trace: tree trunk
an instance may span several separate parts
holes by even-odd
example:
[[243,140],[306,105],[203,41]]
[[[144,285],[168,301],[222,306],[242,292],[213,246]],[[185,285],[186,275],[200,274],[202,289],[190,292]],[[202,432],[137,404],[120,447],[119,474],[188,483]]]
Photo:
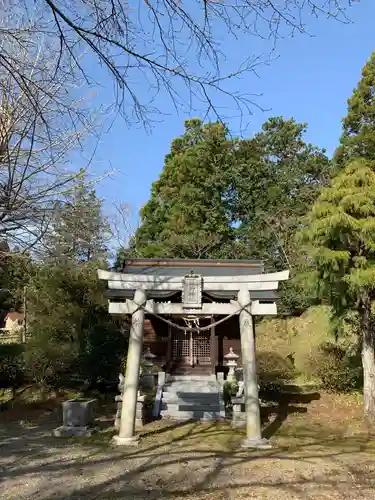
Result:
[[373,335],[370,317],[370,305],[364,307],[362,315],[362,360],[364,383],[363,387],[364,401],[364,408],[365,418],[371,430],[375,432],[375,359]]

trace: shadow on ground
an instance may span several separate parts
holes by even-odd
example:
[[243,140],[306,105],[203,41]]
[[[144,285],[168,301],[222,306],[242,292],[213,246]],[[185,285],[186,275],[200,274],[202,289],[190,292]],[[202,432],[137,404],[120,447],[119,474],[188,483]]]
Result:
[[119,499],[204,499],[227,500],[251,498],[281,499],[323,498],[348,499],[373,499],[375,495],[375,467],[373,459],[374,446],[365,436],[344,437],[339,430],[309,419],[308,402],[295,401],[291,397],[266,408],[264,434],[273,437],[274,448],[266,451],[241,450],[244,431],[232,429],[229,424],[214,422],[207,423],[189,422],[183,424],[163,421],[155,422],[143,428],[140,446],[132,449],[116,448],[110,444],[111,431],[104,417],[102,432],[92,439],[53,439],[48,432],[59,423],[52,418],[47,418],[39,425],[30,421],[26,426],[20,420],[1,427],[0,437],[2,446],[1,460],[3,485],[6,492],[2,499],[25,498],[38,500]]
[[[287,419],[289,415],[297,413],[302,414],[307,413],[309,404],[320,399],[320,393],[315,391],[307,392],[302,392],[301,389],[295,386],[289,386],[288,390],[279,388],[264,390],[260,392],[260,397],[265,404],[261,409],[261,414],[262,422],[264,427],[263,432],[263,437],[269,439],[276,434]],[[270,422],[272,416],[275,418]]]

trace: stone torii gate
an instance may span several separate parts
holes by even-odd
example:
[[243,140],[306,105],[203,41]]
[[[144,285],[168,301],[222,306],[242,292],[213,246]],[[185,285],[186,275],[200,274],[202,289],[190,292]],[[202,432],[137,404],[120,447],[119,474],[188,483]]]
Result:
[[[109,302],[109,314],[132,315],[129,340],[123,398],[123,402],[119,435],[114,438],[116,445],[134,445],[139,440],[135,433],[135,420],[140,366],[142,350],[145,313],[158,316],[171,315],[187,317],[211,316],[239,316],[242,361],[245,399],[246,437],[243,447],[256,448],[267,446],[267,441],[262,439],[256,367],[256,359],[253,315],[277,315],[277,307],[274,301],[263,302],[254,298],[261,293],[276,291],[280,282],[289,279],[289,271],[271,273],[230,276],[202,276],[198,274],[187,274],[183,276],[121,273],[98,270],[99,280],[105,280],[112,296],[132,297],[119,302]],[[226,302],[202,303],[202,292],[223,295],[228,292],[237,299]],[[182,292],[182,301],[178,303],[157,302],[155,298],[162,296],[172,296],[177,292]]]

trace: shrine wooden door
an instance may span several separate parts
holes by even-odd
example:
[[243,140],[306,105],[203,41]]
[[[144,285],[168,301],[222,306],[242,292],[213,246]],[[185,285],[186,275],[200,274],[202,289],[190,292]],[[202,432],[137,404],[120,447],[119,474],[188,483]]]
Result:
[[184,363],[192,365],[190,366],[199,365],[211,364],[211,337],[209,332],[185,332],[181,330],[174,330],[172,338],[172,360]]

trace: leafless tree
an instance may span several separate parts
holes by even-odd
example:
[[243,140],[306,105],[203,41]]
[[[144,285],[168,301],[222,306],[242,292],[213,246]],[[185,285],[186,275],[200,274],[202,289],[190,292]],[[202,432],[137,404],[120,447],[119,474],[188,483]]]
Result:
[[[83,49],[94,55],[99,63],[107,69],[116,82],[119,109],[130,124],[137,120],[147,124],[152,112],[160,111],[155,108],[155,99],[159,92],[167,93],[177,109],[186,108],[193,112],[193,107],[200,103],[208,113],[222,119],[222,110],[217,105],[218,93],[227,106],[238,109],[239,114],[250,113],[257,100],[250,94],[243,95],[233,91],[228,84],[230,80],[249,72],[255,72],[265,59],[261,54],[252,54],[251,45],[252,36],[269,39],[276,43],[279,38],[308,32],[307,18],[314,16],[328,17],[343,22],[348,22],[346,10],[355,0],[124,0],[1,0],[9,4],[8,9],[22,9],[27,17],[31,6],[42,15],[37,25],[30,28],[45,36],[52,45],[58,45],[59,56],[55,60],[55,73],[61,72],[61,65],[67,56],[75,67],[88,82],[95,78],[78,56]],[[5,53],[0,56],[0,64],[8,71],[18,73],[9,54]],[[235,67],[230,63],[231,55],[225,47],[237,47],[237,54],[244,54],[242,62]],[[149,87],[148,98],[140,97],[139,82],[146,83]],[[29,79],[25,78],[20,82],[31,96]],[[14,43],[20,43],[19,32],[6,34],[14,37]],[[244,48],[242,35],[248,36],[248,46]]]
[[134,214],[131,206],[129,203],[122,202],[118,203],[114,203],[113,206],[112,212],[109,216],[111,223],[111,227],[113,238],[113,242],[115,246],[114,251],[115,253],[120,248],[127,248],[132,236],[135,232],[139,224],[133,222],[134,220]]
[[41,17],[36,16],[33,20],[25,20],[22,11],[3,10],[0,6],[0,30],[5,29],[8,35],[0,38],[0,141],[0,238],[23,249],[36,247],[47,230],[55,207],[73,187],[80,171],[69,164],[70,154],[82,145],[82,141],[87,132],[95,130],[94,124],[84,102],[79,99],[80,92],[74,77],[74,70],[70,57],[64,59],[51,41],[38,31]]
[[[85,55],[90,54],[112,75],[117,87],[117,105],[128,122],[140,121],[146,124],[155,110],[155,100],[159,92],[166,92],[176,107],[192,110],[199,101],[207,112],[220,119],[225,118],[215,103],[219,93],[227,99],[226,105],[238,110],[239,114],[250,112],[257,103],[252,96],[233,92],[227,84],[231,79],[256,70],[263,58],[247,49],[241,64],[225,73],[230,57],[225,48],[230,38],[235,40],[241,33],[250,36],[269,38],[276,42],[279,37],[307,32],[305,17],[310,14],[325,15],[343,22],[347,21],[345,8],[351,4],[350,0],[283,0],[276,3],[272,0],[142,0],[131,2],[127,0],[0,0],[0,236],[23,247],[35,247],[49,226],[50,217],[57,203],[73,185],[78,172],[67,163],[70,153],[82,145],[83,135],[94,130],[90,115],[81,99],[81,90],[96,84]],[[148,98],[142,98],[138,88],[141,80],[149,86]]]

